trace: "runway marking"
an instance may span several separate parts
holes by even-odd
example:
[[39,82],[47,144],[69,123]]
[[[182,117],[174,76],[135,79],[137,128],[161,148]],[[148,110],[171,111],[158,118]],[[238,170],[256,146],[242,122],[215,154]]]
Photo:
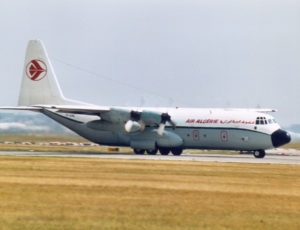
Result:
[[266,155],[266,157],[262,159],[255,158],[251,155],[233,155],[211,154],[184,154],[180,156],[175,156],[171,155],[167,156],[157,155],[145,155],[123,154],[113,153],[109,154],[105,153],[94,153],[56,152],[26,152],[22,151],[18,152],[12,151],[0,151],[0,156],[29,156],[52,157],[76,157],[93,158],[116,159],[136,159],[147,160],[186,161],[209,162],[219,162],[236,163],[275,164],[289,164],[300,165],[300,156],[288,155],[283,156],[277,155]]

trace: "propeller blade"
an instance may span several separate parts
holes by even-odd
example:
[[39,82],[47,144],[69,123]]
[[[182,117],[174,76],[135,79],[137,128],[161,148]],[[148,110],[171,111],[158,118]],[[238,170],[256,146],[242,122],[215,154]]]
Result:
[[131,114],[130,115],[132,120],[135,121],[139,121],[141,118],[141,112],[135,111],[131,111]]
[[167,122],[171,125],[174,130],[176,126],[176,123],[175,122],[171,120],[171,116],[167,113],[162,113],[161,116],[161,124],[165,124]]
[[144,131],[146,126],[144,122],[141,120],[139,120],[138,123],[139,123],[141,127],[141,131]]
[[169,114],[167,113],[162,113],[161,116],[161,123],[166,123],[166,122],[171,120],[171,118]]
[[142,119],[141,121],[141,117],[142,113],[137,111],[132,110],[130,116],[133,121],[137,122],[140,126],[140,130],[143,131],[145,130],[146,125]]
[[158,135],[162,136],[165,128],[165,124],[164,123],[160,123],[159,128],[157,130]]
[[173,131],[176,127],[176,123],[174,121],[170,120],[169,122],[171,125],[173,129]]

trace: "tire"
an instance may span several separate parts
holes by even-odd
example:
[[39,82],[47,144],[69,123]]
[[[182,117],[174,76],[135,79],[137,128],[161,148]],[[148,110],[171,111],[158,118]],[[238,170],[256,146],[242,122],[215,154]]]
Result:
[[146,150],[147,154],[150,155],[156,155],[158,150],[157,147],[156,149],[150,150]]
[[175,156],[177,156],[181,155],[183,150],[180,148],[175,148],[171,149],[172,154]]
[[143,149],[134,149],[135,154],[139,155],[143,155],[145,152],[145,150]]
[[170,151],[170,149],[166,148],[160,148],[159,150],[162,156],[163,155],[168,155]]
[[255,150],[253,154],[255,158],[264,158],[265,156],[265,151],[263,150],[257,150],[256,152]]

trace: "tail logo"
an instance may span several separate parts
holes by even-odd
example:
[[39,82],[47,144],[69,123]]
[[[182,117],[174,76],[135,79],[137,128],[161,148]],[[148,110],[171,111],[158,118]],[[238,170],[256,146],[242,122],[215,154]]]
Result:
[[47,74],[47,65],[42,60],[36,59],[34,60],[32,60],[27,64],[26,69],[26,74],[28,78],[34,81],[38,81],[44,78]]

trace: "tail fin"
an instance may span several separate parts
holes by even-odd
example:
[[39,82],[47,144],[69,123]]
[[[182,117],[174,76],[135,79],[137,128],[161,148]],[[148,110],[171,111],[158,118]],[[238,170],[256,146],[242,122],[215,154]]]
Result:
[[23,77],[22,81],[18,104],[20,106],[27,106],[41,104],[61,105],[72,104],[79,104],[72,101],[66,99],[63,95],[57,80],[52,66],[49,59],[45,48],[41,41],[37,40],[31,40],[28,44],[26,53],[23,73]]

